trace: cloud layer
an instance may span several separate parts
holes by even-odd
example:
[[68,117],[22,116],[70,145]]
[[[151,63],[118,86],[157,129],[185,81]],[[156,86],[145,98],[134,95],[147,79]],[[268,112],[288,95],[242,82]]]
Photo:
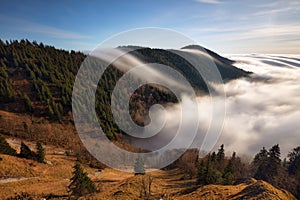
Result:
[[[280,144],[283,158],[293,148],[300,145],[300,125],[299,121],[300,117],[300,56],[266,55],[233,55],[229,57],[237,61],[236,66],[245,70],[255,72],[250,79],[238,79],[225,84],[225,88],[227,97],[225,101],[226,109],[226,116],[224,120],[223,129],[218,140],[213,150],[217,150],[220,144],[225,144],[227,153],[235,151],[240,154],[244,154],[252,156],[258,152],[264,145],[267,149],[276,144]],[[155,149],[165,145],[176,135],[176,131],[180,122],[180,106],[176,105],[165,109],[165,116],[160,113],[156,113],[156,117],[166,116],[167,120],[167,124],[160,134],[148,141],[139,140],[135,141],[139,146]],[[210,96],[204,96],[197,99],[200,111],[200,115],[199,129],[195,140],[192,146],[207,151],[212,149],[205,149],[205,144],[201,144],[207,130],[213,126],[211,112],[212,106]],[[188,120],[192,123],[194,113],[192,109]],[[187,133],[189,130],[189,125],[185,123],[184,128]],[[189,100],[186,96],[182,103],[187,104]],[[180,136],[183,143],[187,139],[183,136]],[[179,142],[178,147],[181,147]]]
[[299,56],[294,56],[290,57],[277,55],[268,56],[264,55],[253,55],[251,56],[231,56],[232,59],[239,61],[236,66],[249,71],[253,71],[256,75],[253,75],[254,81],[245,80],[245,79],[233,81],[225,85],[227,96],[226,104],[227,108],[227,116],[225,120],[224,129],[221,135],[219,143],[226,143],[229,150],[235,150],[247,154],[252,154],[257,152],[261,147],[265,146],[268,148],[277,143],[281,146],[283,157],[293,148],[300,145],[300,123],[298,123],[300,118],[300,85],[299,81],[300,75],[299,67],[300,61]]

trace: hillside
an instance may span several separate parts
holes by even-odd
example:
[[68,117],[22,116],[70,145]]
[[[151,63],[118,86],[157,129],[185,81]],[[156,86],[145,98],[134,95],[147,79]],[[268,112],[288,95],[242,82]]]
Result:
[[[45,45],[41,43],[39,44],[35,41],[31,42],[27,40],[4,42],[0,40],[0,110],[4,110],[10,112],[26,114],[43,119],[43,121],[54,121],[66,124],[72,123],[71,100],[73,84],[78,70],[86,55],[79,52],[60,50],[54,47]],[[142,48],[130,53],[143,62],[153,62],[167,65],[177,70],[187,78],[196,91],[203,93],[207,92],[207,87],[203,79],[197,71],[185,60],[176,54],[162,49],[158,49]],[[114,122],[110,108],[110,97],[115,84],[124,73],[111,65],[105,72],[98,85],[97,92],[96,110],[99,117],[101,126],[110,139],[118,139],[118,135],[122,133]],[[152,85],[146,85],[137,90],[130,102],[131,114],[133,118],[138,124],[143,125],[145,119],[148,115],[148,108],[155,103],[159,103],[164,104],[169,102],[173,103],[177,101],[174,95],[166,90],[162,90]],[[208,51],[215,61],[224,81],[228,81],[240,77],[248,76],[247,72],[236,68],[231,64],[234,62]]]
[[205,200],[216,199],[226,199],[231,200],[246,199],[257,200],[261,199],[270,200],[279,199],[284,200],[282,199],[297,200],[294,196],[285,190],[278,189],[268,183],[264,181],[259,181],[251,178],[251,181],[247,183],[242,183],[237,185],[231,186],[210,185],[204,186],[189,194],[179,197],[178,200],[189,199],[201,199]]
[[[0,137],[4,136],[13,148],[19,153],[21,140],[25,141],[33,150],[36,141],[40,141],[47,149],[46,164],[42,164],[35,161],[0,154],[0,184],[4,191],[1,198],[11,196],[15,193],[26,192],[33,196],[39,196],[52,195],[64,198],[68,195],[66,188],[69,183],[73,164],[76,159],[82,163],[101,192],[93,195],[97,199],[138,199],[141,194],[141,185],[150,180],[147,176],[143,178],[109,169],[90,155],[81,142],[77,134],[72,117],[71,99],[74,80],[81,63],[87,56],[79,52],[61,50],[39,43],[22,40],[20,41],[0,42]],[[194,149],[190,149],[174,163],[164,169],[149,174],[153,179],[152,197],[159,198],[165,194],[164,199],[196,199],[200,198],[253,199],[258,198],[275,199],[294,199],[289,193],[276,188],[284,188],[291,192],[299,198],[299,165],[300,147],[294,149],[293,154],[288,162],[280,160],[280,150],[279,145],[275,145],[268,151],[264,147],[252,163],[244,163],[234,152],[231,157],[226,157],[222,145],[218,153],[213,152],[199,159],[199,152]],[[105,133],[115,144],[124,149],[135,152],[139,152],[144,150],[133,146],[126,142],[126,134],[119,130],[114,121],[110,106],[112,92],[116,83],[126,71],[121,71],[114,62],[108,67],[99,81],[97,89],[95,107],[99,118],[99,122]],[[207,95],[207,87],[204,80],[192,65],[174,52],[161,49],[142,48],[129,53],[143,63],[158,63],[167,65],[181,73],[190,83],[198,95]],[[151,105],[158,103],[166,106],[177,102],[176,96],[166,88],[152,84],[148,84],[141,87],[134,92],[129,103],[131,118],[142,127],[148,119],[148,111]],[[249,73],[233,66],[234,61],[225,58],[207,49],[204,53],[199,46],[186,46],[183,51],[186,55],[191,52],[201,50],[200,54],[213,59],[222,76],[224,82],[243,77],[248,77]],[[268,182],[252,180],[251,182],[235,184],[236,179],[254,177]],[[201,69],[209,74],[213,71],[204,64]],[[98,173],[100,169],[104,169],[102,174]]]
[[[149,199],[160,199],[158,198],[178,200],[191,199],[267,199],[271,200],[275,199],[288,200],[297,199],[288,192],[274,187],[267,182],[250,179],[244,181],[236,185],[212,185],[200,186],[196,184],[196,179],[187,179],[184,171],[177,168],[170,170],[160,170],[154,171],[143,176],[134,176],[133,174],[116,171],[108,168],[101,170],[89,167],[88,165],[83,165],[84,169],[96,185],[99,191],[89,195],[81,199],[120,199],[124,200],[128,199],[143,199],[144,192],[149,186],[148,181],[151,180],[150,189],[150,195]],[[70,179],[72,176],[73,167],[76,157],[65,154],[65,149],[55,147],[50,145],[46,145],[46,164],[40,163],[30,160],[15,157],[7,155],[1,155],[2,161],[0,161],[0,189],[1,187],[0,199],[17,196],[29,196],[35,199],[47,198],[56,199],[68,199],[69,194],[67,188],[70,183]],[[7,138],[11,146],[15,148],[19,148],[20,140],[11,138]],[[35,143],[26,141],[31,149]],[[142,185],[146,183],[146,188]]]

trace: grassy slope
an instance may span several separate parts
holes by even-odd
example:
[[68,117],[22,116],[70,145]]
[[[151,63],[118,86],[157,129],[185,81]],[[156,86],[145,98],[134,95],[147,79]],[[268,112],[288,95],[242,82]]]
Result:
[[[28,140],[29,139],[34,141],[39,140],[44,143],[52,144],[58,146],[62,147],[67,148],[75,147],[80,145],[80,141],[78,135],[76,134],[75,127],[71,124],[63,124],[56,122],[50,122],[43,118],[32,117],[32,116],[25,114],[21,114],[4,111],[0,110],[0,134],[19,138]],[[25,123],[28,128],[23,127]]]
[[[68,194],[67,190],[72,174],[75,157],[63,155],[64,149],[46,145],[47,152],[46,159],[48,164],[43,164],[30,160],[23,159],[5,155],[0,156],[3,160],[0,163],[0,199],[4,199],[17,193],[26,192],[38,199],[51,193],[56,196],[66,199]],[[244,183],[233,186],[210,185],[199,188],[195,183],[196,180],[188,180],[184,179],[185,175],[181,170],[176,169],[167,171],[158,170],[148,174],[154,179],[151,187],[152,199],[158,199],[164,196],[164,199],[251,199],[295,199],[291,194],[284,190],[280,190],[263,181],[257,181],[253,179],[251,183]],[[87,172],[96,185],[100,192],[86,197],[92,199],[120,199],[124,200],[128,199],[140,199],[140,190],[143,177],[127,173],[117,171],[107,168],[100,172],[96,169],[91,168],[87,166],[83,166],[85,171]],[[11,145],[17,147],[21,141],[17,139],[13,139],[9,138],[8,140]],[[5,183],[3,183],[3,180],[9,178],[28,178],[26,179]],[[26,142],[30,146],[34,146],[34,143]]]

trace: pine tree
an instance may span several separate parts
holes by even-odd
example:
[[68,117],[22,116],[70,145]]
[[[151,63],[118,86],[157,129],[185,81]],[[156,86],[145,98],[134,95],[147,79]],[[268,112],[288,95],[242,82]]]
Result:
[[268,155],[268,151],[263,147],[258,154],[256,154],[252,163],[253,169],[254,167],[254,178],[264,180],[268,179],[267,178],[266,173],[267,173]]
[[138,156],[135,163],[134,168],[134,174],[137,175],[143,175],[145,174],[144,161],[142,157]]
[[26,109],[30,112],[34,111],[33,110],[32,102],[31,101],[27,94],[23,94],[25,95],[23,97]]
[[6,138],[3,138],[0,134],[0,154],[14,155],[12,156],[16,155],[16,150],[10,147],[10,146],[5,139]]
[[35,155],[34,154],[30,149],[25,143],[21,142],[20,152],[19,156],[22,158],[31,159],[35,158]]
[[218,152],[216,156],[216,160],[219,162],[221,162],[225,159],[225,155],[224,144],[222,144],[218,150]]
[[275,145],[268,151],[264,148],[256,155],[252,163],[255,169],[255,171],[254,178],[274,183],[274,178],[278,176],[278,172],[281,167],[280,150],[279,144]]
[[68,187],[71,192],[72,195],[77,196],[77,197],[86,195],[92,193],[97,192],[96,187],[89,177],[88,177],[87,173],[84,172],[78,161],[75,164],[73,173],[73,177],[71,178],[71,182],[69,186]]
[[214,162],[216,161],[216,158],[217,156],[215,152],[212,152],[211,157],[211,161]]
[[221,182],[222,174],[218,170],[214,168],[212,164],[211,155],[209,154],[204,162],[204,160],[201,160],[198,170],[198,175],[197,179],[199,184],[202,185],[214,184],[219,183]]
[[234,184],[233,183],[234,179],[234,177],[235,179],[234,174],[236,170],[235,168],[236,154],[234,151],[233,153],[227,164],[227,165],[224,170],[223,179],[223,184],[228,185]]
[[197,180],[198,184],[203,185],[205,184],[206,176],[206,166],[204,161],[202,160],[201,160],[199,165],[198,167],[198,171]]
[[206,165],[206,169],[205,174],[206,174],[205,179],[204,181],[205,185],[212,184],[217,184],[221,182],[221,176],[222,176],[221,172],[216,169],[212,166],[211,158],[209,154]]
[[268,171],[268,180],[266,181],[270,181],[273,180],[275,176],[278,176],[278,172],[281,166],[280,152],[280,148],[278,144],[275,144],[269,151],[269,155],[267,167]]
[[37,141],[36,144],[37,153],[36,158],[38,162],[43,163],[45,162],[45,149],[44,149],[39,141]]
[[289,161],[288,162],[288,172],[293,175],[296,175],[299,179],[300,181],[300,146],[295,148],[288,154]]
[[263,147],[258,154],[256,154],[252,163],[253,165],[257,167],[263,163],[266,163],[268,158],[268,151],[264,148],[266,147]]

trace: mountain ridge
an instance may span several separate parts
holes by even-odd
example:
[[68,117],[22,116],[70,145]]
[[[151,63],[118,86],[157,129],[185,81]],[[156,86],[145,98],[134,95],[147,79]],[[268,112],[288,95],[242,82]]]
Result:
[[[24,113],[34,116],[56,121],[62,122],[72,123],[71,101],[73,85],[77,72],[86,55],[79,52],[60,50],[52,46],[48,46],[41,43],[39,44],[35,41],[22,40],[18,41],[13,41],[7,42],[0,41],[0,101],[1,99],[0,109],[11,112]],[[109,106],[111,101],[110,96],[117,81],[124,73],[117,69],[112,64],[105,72],[98,85],[96,107],[97,113],[100,119],[101,126],[107,134],[110,139],[117,139],[119,134],[123,134],[114,122],[112,114]],[[208,93],[206,84],[203,78],[188,62],[179,56],[166,50],[158,49],[143,48],[131,53],[146,62],[153,62],[167,65],[178,71],[189,80],[192,86],[197,91]],[[175,96],[170,93],[151,86],[143,86],[135,92],[133,101],[131,101],[132,116],[138,124],[143,125],[143,121],[148,114],[148,108],[155,103],[159,103],[164,104],[168,102],[177,103]],[[242,77],[248,77],[249,73],[234,67],[229,60],[222,57],[216,54],[210,53],[215,56],[219,63],[224,63],[219,66],[223,80],[227,81]],[[135,105],[139,100],[141,111],[136,110],[137,105]],[[156,98],[151,97],[143,94],[155,94]]]

